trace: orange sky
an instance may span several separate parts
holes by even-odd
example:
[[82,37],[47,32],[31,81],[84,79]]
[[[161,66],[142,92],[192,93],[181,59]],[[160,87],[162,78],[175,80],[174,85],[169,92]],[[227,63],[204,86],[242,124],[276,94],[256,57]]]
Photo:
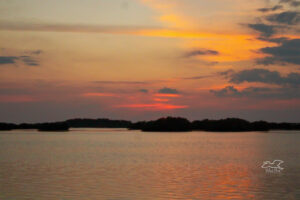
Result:
[[[106,1],[88,0],[84,1],[76,0],[26,0],[22,1],[12,0],[0,2],[0,9],[5,11],[0,13],[0,109],[4,114],[0,114],[0,121],[33,121],[56,120],[75,117],[97,117],[120,118],[137,120],[172,115],[179,115],[193,119],[231,117],[241,117],[252,120],[294,121],[298,117],[300,108],[298,90],[300,83],[299,76],[300,54],[299,39],[300,7],[293,7],[289,4],[274,0],[267,1],[255,0],[251,1],[221,0],[183,0],[124,0]],[[282,18],[282,14],[289,13],[288,18]],[[272,10],[276,5],[280,5],[280,9]]]

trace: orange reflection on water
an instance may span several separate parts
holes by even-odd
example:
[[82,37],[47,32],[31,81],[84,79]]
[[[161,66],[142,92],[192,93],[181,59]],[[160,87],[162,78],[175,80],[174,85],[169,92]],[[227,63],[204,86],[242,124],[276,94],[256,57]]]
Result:
[[220,167],[216,167],[181,164],[177,165],[171,164],[166,164],[162,165],[155,165],[153,171],[160,172],[154,175],[153,179],[156,179],[154,188],[157,190],[158,195],[163,199],[212,199],[216,200],[233,199],[252,199],[256,196],[250,193],[252,187],[256,184],[249,177],[251,176],[248,170],[239,166],[235,166],[230,164]]

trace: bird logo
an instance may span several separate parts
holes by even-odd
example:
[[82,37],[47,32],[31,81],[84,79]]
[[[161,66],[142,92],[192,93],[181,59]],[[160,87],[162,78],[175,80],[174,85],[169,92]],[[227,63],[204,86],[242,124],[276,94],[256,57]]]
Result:
[[285,168],[281,167],[281,164],[285,162],[281,160],[275,160],[272,162],[268,161],[264,161],[262,166],[260,166],[264,169],[269,170],[275,170],[280,171],[284,169]]

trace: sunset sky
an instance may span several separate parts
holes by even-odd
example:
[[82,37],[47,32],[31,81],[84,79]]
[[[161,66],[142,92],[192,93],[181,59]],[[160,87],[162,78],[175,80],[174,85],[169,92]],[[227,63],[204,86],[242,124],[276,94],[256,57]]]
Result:
[[0,0],[0,122],[28,122],[57,121],[75,117],[124,119],[133,120],[147,120],[169,115],[186,117],[191,120],[208,118],[213,119],[228,117],[238,117],[253,121],[258,120],[299,122],[300,116],[300,0],[107,0]]

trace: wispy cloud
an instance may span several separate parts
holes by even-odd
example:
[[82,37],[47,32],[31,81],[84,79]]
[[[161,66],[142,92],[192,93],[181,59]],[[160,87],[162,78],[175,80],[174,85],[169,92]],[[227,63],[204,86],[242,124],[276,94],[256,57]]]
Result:
[[292,11],[284,11],[286,12],[277,13],[279,14],[274,14],[267,16],[267,20],[271,21],[269,22],[274,22],[280,24],[295,25],[300,23],[300,12]]
[[0,56],[0,65],[9,64],[14,64],[16,61],[17,59],[18,61],[18,57],[12,56]]
[[200,49],[202,50],[195,50],[188,52],[184,54],[184,57],[188,58],[198,56],[213,55],[219,55],[219,52],[214,50],[204,49]]
[[39,65],[38,61],[34,58],[30,56],[0,56],[0,65],[15,64],[16,64],[18,60],[22,61],[25,65],[30,66],[37,66]]
[[158,93],[163,94],[179,94],[179,91],[177,89],[169,88],[166,87],[161,89],[158,91]]
[[[299,59],[300,51],[299,52],[300,44],[300,40],[298,35],[299,31],[298,26],[300,23],[300,12],[295,10],[291,7],[296,7],[300,1],[292,0],[280,0],[271,10],[272,11],[283,10],[280,12],[272,13],[268,13],[270,10],[262,8],[261,12],[262,11],[266,11],[267,15],[263,15],[258,18],[259,23],[249,24],[248,23],[248,27],[260,33],[260,37],[258,37],[259,40],[266,41],[279,44],[275,47],[274,45],[265,47],[259,49],[259,53],[260,52],[266,55],[264,58],[256,60],[258,64],[268,65],[275,64],[293,64],[300,65],[300,57]],[[296,33],[296,36],[292,37],[288,36],[283,36],[285,32]],[[281,35],[276,37],[279,33]],[[291,6],[286,6],[286,4],[289,5]]]
[[283,9],[283,6],[281,5],[274,5],[276,6],[265,8],[261,8],[257,10],[264,13],[267,12],[275,11]]
[[273,36],[276,32],[276,27],[278,26],[273,25],[269,25],[261,23],[258,23],[254,24],[248,24],[248,27],[254,30],[259,32],[263,37],[268,37]]
[[137,33],[142,30],[156,30],[161,29],[158,27],[152,27],[144,26],[146,27],[138,26],[115,26],[93,25],[71,24],[62,24],[40,23],[32,23],[16,22],[12,22],[0,21],[0,30],[21,31],[36,31],[57,32],[76,32],[97,33],[104,33],[125,34],[130,34]]
[[146,89],[140,89],[139,92],[143,93],[147,93],[150,92]]
[[37,66],[40,64],[36,61],[38,60],[36,60],[30,56],[21,56],[19,57],[26,65],[31,66]]
[[280,2],[278,3],[283,4],[289,4],[290,6],[294,6],[295,7],[300,6],[300,1],[298,0],[280,0]]

